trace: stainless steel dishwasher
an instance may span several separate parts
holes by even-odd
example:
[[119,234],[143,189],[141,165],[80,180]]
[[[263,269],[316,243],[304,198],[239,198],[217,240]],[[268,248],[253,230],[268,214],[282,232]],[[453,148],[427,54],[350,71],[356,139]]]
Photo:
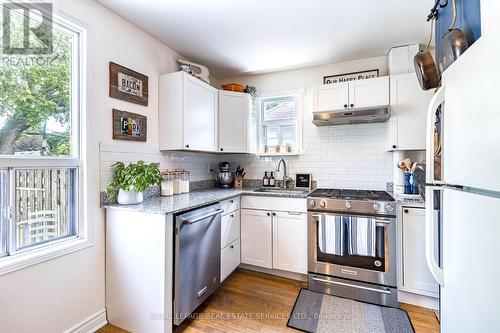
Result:
[[220,204],[215,204],[183,213],[175,216],[174,271],[174,285],[173,318],[174,325],[179,325],[206,299],[220,286],[220,248],[221,226],[221,215],[223,211]]

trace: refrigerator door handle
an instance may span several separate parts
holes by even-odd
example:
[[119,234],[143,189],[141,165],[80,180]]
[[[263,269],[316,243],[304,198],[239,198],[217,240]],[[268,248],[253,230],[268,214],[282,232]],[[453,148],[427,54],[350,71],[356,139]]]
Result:
[[427,113],[426,136],[426,183],[431,184],[444,184],[444,182],[435,180],[434,167],[434,138],[435,118],[435,114],[438,107],[444,102],[445,98],[445,87],[441,86],[436,92],[430,101]]
[[444,285],[443,269],[439,267],[439,265],[435,257],[436,250],[435,246],[435,242],[437,235],[435,226],[436,224],[434,220],[434,191],[438,190],[443,192],[443,188],[441,187],[426,186],[425,189],[426,193],[425,194],[426,198],[425,203],[425,255],[427,264],[431,274],[438,283],[442,286]]

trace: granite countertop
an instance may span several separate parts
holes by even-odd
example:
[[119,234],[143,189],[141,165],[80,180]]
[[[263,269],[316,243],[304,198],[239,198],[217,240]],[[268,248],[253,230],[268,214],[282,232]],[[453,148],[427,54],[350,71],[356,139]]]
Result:
[[188,210],[242,195],[262,196],[273,197],[302,198],[306,198],[310,192],[300,191],[290,191],[286,193],[280,192],[275,193],[269,192],[255,192],[256,188],[245,188],[241,189],[231,188],[226,189],[216,188],[193,191],[185,194],[176,195],[167,197],[155,196],[149,198],[145,198],[143,202],[139,204],[129,205],[112,204],[104,207],[106,208],[131,210],[139,212],[154,214],[172,214]]

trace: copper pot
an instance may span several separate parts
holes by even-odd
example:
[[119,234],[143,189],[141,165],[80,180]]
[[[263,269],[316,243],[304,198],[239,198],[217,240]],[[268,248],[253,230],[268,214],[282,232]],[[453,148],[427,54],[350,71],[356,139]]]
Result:
[[241,84],[229,83],[231,84],[226,84],[222,85],[222,89],[224,90],[238,92],[244,92],[244,86],[240,85]]
[[459,57],[468,49],[469,45],[465,35],[463,31],[455,27],[457,15],[456,0],[452,0],[452,20],[451,25],[447,33],[443,37],[441,41],[441,58],[440,65],[442,66],[441,71],[443,72]]
[[425,90],[433,89],[438,87],[440,82],[440,77],[438,73],[437,67],[431,53],[430,49],[426,49],[421,51],[415,55],[414,60],[414,64],[417,78],[422,89]]
[[440,76],[438,72],[438,69],[434,60],[431,52],[429,48],[432,40],[433,33],[434,19],[430,20],[430,34],[429,41],[426,48],[418,53],[414,56],[414,65],[418,81],[422,89],[425,90],[433,89],[438,87],[440,82]]

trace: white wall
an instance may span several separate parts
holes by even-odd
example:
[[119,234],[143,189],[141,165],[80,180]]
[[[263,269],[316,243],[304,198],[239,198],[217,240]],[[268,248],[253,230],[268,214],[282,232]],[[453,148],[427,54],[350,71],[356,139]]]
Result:
[[[317,127],[312,124],[312,88],[322,84],[323,76],[373,69],[379,69],[381,76],[387,75],[387,56],[357,60],[338,64],[332,64],[266,74],[226,79],[222,80],[225,84],[231,82],[254,85],[259,92],[269,92],[294,89],[306,89],[303,98],[303,138],[305,155],[286,158],[291,173],[302,172],[311,172],[319,187],[331,187],[377,189],[386,190],[386,182],[392,182],[392,154],[385,151],[386,129],[386,123]],[[271,157],[263,158],[241,155],[227,157],[230,162],[243,164],[247,173],[247,177],[258,179],[263,176],[264,171],[273,171],[279,158]]]
[[[99,208],[99,142],[111,142],[111,114],[113,108],[139,113],[148,116],[148,143],[123,142],[120,146],[131,149],[152,150],[158,149],[157,113],[158,93],[158,74],[176,71],[176,53],[136,27],[92,0],[56,0],[54,6],[88,25],[87,102],[86,116],[88,133],[87,150],[88,160],[86,164],[88,175],[88,218],[93,223],[95,245],[89,248],[5,275],[0,276],[0,332],[19,333],[30,332],[61,332],[72,327],[86,318],[105,308],[104,275],[104,217],[103,210]],[[149,76],[149,106],[145,107],[108,97],[108,66],[109,60],[131,68]]]

